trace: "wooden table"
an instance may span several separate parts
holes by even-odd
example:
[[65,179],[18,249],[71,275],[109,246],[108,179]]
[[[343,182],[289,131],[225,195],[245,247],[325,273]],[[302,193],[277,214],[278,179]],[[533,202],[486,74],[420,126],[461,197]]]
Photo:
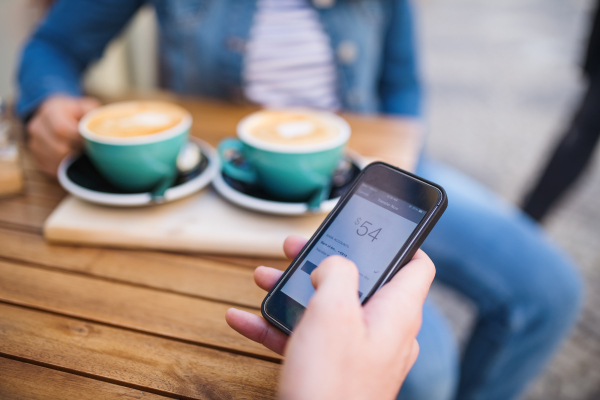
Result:
[[[42,399],[157,398],[230,399],[271,398],[275,397],[281,357],[238,335],[224,321],[225,310],[232,306],[257,313],[264,294],[255,287],[252,276],[254,267],[262,264],[284,269],[287,265],[286,261],[163,252],[122,250],[50,245],[41,236],[42,223],[66,194],[57,183],[40,173],[25,153],[26,190],[22,196],[0,200],[0,399]],[[411,123],[397,119],[345,115],[354,130],[349,146],[367,156],[381,157],[407,168],[412,168],[419,141]],[[194,119],[192,133],[215,146],[222,137],[234,135],[237,121],[253,109],[197,100],[168,97],[192,111]]]

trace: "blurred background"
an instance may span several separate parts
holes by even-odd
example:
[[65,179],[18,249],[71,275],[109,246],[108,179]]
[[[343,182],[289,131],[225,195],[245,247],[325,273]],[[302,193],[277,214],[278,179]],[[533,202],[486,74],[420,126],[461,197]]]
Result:
[[[480,181],[510,202],[518,204],[537,178],[555,144],[567,129],[585,88],[581,67],[595,1],[586,0],[424,0],[418,2],[421,38],[421,54],[424,82],[428,90],[427,116],[429,153]],[[600,152],[598,147],[586,172],[549,215],[544,224],[551,237],[572,255],[586,279],[587,288],[585,308],[574,333],[542,377],[533,385],[526,399],[600,399]],[[437,287],[434,295],[445,300],[436,302],[451,316],[451,321],[460,334],[468,330],[469,322],[468,304]]]
[[[427,90],[426,115],[427,146],[430,154],[475,178],[511,202],[518,204],[538,175],[555,143],[567,127],[584,89],[584,80],[580,71],[594,0],[417,0],[415,4],[419,25],[421,62],[425,86]],[[577,329],[550,366],[531,388],[525,399],[570,399],[585,400],[600,399],[600,150],[596,152],[585,174],[561,201],[545,221],[545,226],[553,239],[569,252],[578,263],[587,281],[586,305]],[[133,90],[152,90],[157,84],[155,36],[156,30],[152,8],[142,10],[119,39],[113,42],[103,58],[86,76],[86,87],[90,92],[110,96]],[[0,97],[11,99],[15,94],[14,73],[22,44],[43,14],[46,1],[41,0],[0,0]],[[434,287],[433,296],[449,316],[459,337],[466,337],[474,312],[468,302],[441,287]]]

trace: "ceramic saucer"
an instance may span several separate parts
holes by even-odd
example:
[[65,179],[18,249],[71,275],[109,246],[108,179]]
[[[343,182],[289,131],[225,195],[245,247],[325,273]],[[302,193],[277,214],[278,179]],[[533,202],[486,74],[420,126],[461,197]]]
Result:
[[[75,153],[66,157],[59,166],[58,179],[62,187],[76,197],[94,203],[113,206],[128,207],[150,205],[156,203],[149,192],[137,193],[126,192],[116,187],[103,178],[84,153]],[[196,138],[190,137],[190,141],[198,146],[202,155],[200,163],[191,170],[185,173],[179,173],[174,183],[165,193],[163,202],[168,202],[182,198],[198,191],[208,185],[221,168],[218,160],[218,156],[213,148],[203,141]]]
[[332,189],[328,199],[321,203],[320,209],[314,210],[309,210],[307,203],[278,201],[272,198],[259,187],[236,180],[227,175],[222,171],[217,174],[213,181],[213,185],[217,192],[231,202],[239,206],[252,210],[270,214],[285,215],[298,215],[326,213],[331,211],[335,206],[340,198],[351,185],[354,179],[360,171],[368,163],[360,155],[352,151],[348,151],[342,160],[332,179]]

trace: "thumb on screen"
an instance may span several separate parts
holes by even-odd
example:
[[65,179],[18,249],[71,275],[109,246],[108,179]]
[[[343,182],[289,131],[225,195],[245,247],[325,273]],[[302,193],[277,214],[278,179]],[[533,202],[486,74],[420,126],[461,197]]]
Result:
[[316,290],[315,297],[328,301],[346,301],[350,300],[350,304],[356,304],[360,305],[358,294],[359,275],[356,265],[352,262],[340,256],[332,256],[325,259],[311,274],[311,281]]
[[311,274],[311,280],[316,291],[310,300],[302,317],[294,332],[299,337],[306,335],[323,338],[328,338],[331,348],[331,341],[339,343],[339,335],[343,335],[348,328],[357,329],[365,329],[362,310],[358,294],[359,275],[356,265],[352,262],[340,256],[333,256],[324,260]]

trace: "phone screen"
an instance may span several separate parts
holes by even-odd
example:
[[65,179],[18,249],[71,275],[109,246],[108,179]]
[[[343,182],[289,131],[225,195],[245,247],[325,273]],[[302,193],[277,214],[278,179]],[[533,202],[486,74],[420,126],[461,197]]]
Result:
[[333,255],[339,255],[347,258],[357,265],[359,272],[359,295],[361,302],[368,295],[399,251],[425,215],[427,211],[394,196],[369,184],[362,183],[357,189],[334,220],[318,239],[314,246],[301,262],[300,266],[282,287],[281,291],[302,306],[306,307],[314,291],[310,278],[310,273],[326,258]]

